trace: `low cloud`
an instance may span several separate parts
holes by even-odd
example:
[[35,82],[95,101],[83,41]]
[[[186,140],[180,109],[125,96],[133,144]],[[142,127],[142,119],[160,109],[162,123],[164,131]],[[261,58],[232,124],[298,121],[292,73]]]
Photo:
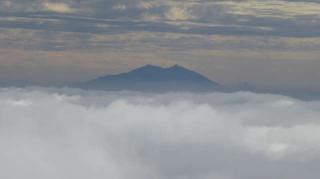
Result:
[[0,89],[0,156],[1,178],[30,178],[34,179],[47,178],[113,178],[117,179],[126,178],[140,179],[149,178],[168,179],[172,178],[249,179],[288,178],[292,179],[309,178],[317,178],[320,174],[316,167],[320,164],[320,139],[319,134],[320,124],[318,120],[320,101],[306,102],[283,96],[255,94],[243,92],[231,94],[216,93],[204,94],[174,93],[156,95],[127,92],[105,92],[85,91],[70,89]]

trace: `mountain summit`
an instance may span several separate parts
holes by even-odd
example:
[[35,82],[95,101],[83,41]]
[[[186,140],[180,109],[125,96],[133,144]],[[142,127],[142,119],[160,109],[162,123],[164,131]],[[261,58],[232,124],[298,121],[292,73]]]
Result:
[[215,89],[221,86],[217,83],[212,81],[200,74],[178,65],[170,66],[172,67],[167,68],[151,65],[146,65],[144,66],[125,73],[120,74],[103,76],[90,81],[85,82],[74,85],[74,87],[78,87],[86,89],[107,90],[122,90],[145,91],[155,92],[172,91],[210,91]]

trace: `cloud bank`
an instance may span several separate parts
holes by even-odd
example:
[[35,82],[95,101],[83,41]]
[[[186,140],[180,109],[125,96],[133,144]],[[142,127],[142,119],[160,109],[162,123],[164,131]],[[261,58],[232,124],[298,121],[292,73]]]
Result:
[[259,179],[280,178],[287,179],[318,178],[320,173],[317,167],[320,163],[320,137],[319,133],[320,125],[318,120],[320,105],[319,101],[306,102],[282,96],[241,92],[232,94],[215,93],[205,94],[171,93],[158,95],[144,94],[129,92],[111,92],[81,91],[70,89],[11,89],[0,89],[0,178],[53,179],[87,178],[142,179],[154,178],[163,179],[178,178],[191,179],[195,178],[204,179]]

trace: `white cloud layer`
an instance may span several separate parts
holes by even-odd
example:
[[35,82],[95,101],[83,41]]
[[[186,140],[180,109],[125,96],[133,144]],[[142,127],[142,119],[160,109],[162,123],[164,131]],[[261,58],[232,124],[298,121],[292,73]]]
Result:
[[0,89],[0,178],[53,179],[111,178],[116,179],[147,179],[151,178],[166,179],[176,178],[191,179],[261,179],[278,178],[287,179],[318,178],[320,173],[317,167],[320,163],[320,124],[318,120],[320,105],[320,101],[306,102],[283,96],[255,94],[242,92],[231,94],[216,93],[206,94],[197,94],[179,93],[155,95],[126,92],[107,92],[81,91],[69,89]]

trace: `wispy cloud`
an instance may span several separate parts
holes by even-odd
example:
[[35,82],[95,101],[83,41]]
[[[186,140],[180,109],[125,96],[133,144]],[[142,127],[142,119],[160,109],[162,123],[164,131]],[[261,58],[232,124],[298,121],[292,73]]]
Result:
[[[24,14],[23,17],[36,14],[43,15],[43,11],[53,12],[42,16],[43,20],[50,19],[56,13],[71,13],[85,24],[88,17],[99,19],[119,21],[125,21],[128,23],[118,27],[124,30],[135,31],[141,31],[144,29],[148,31],[167,31],[180,33],[211,34],[240,35],[267,35],[308,37],[319,36],[318,27],[319,27],[320,3],[314,3],[291,2],[281,1],[203,1],[187,1],[183,2],[171,1],[119,1],[97,1],[88,2],[80,1],[76,3],[73,1],[63,1],[55,2],[34,0],[29,2],[11,1],[11,9],[2,9],[3,13],[10,12],[18,16],[22,12],[31,14]],[[189,24],[172,23],[168,24],[167,20],[172,21],[188,21]],[[69,16],[60,16],[61,20],[67,21],[66,24],[71,23]],[[144,27],[140,29],[136,21],[146,21]],[[66,30],[70,27],[66,25],[61,27]],[[195,27],[194,23],[203,24]],[[24,11],[22,7],[28,7]]]

